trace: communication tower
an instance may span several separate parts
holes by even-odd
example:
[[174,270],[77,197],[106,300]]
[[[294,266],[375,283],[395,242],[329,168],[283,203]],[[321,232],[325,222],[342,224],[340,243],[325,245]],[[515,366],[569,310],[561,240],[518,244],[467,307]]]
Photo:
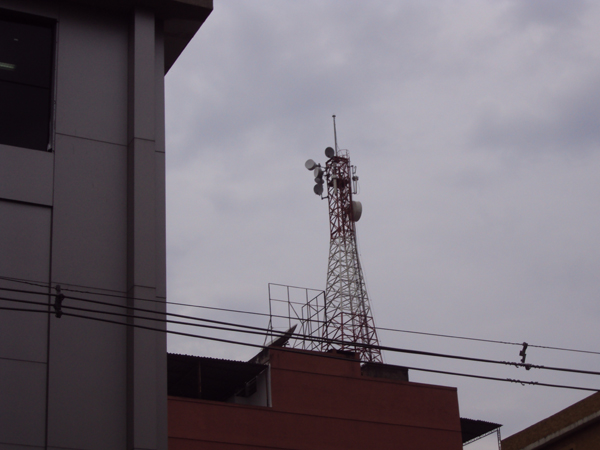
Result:
[[351,165],[348,151],[338,149],[335,116],[333,117],[335,148],[327,147],[324,153],[328,159],[324,167],[310,159],[305,163],[306,168],[314,172],[315,178],[314,192],[323,199],[328,199],[330,226],[330,247],[324,313],[324,325],[321,329],[323,341],[321,350],[326,351],[334,348],[343,351],[351,351],[357,353],[363,362],[383,362],[373,318],[357,249],[356,230],[356,222],[360,219],[362,212],[362,203],[353,200],[353,195],[357,195],[358,179],[356,167]]

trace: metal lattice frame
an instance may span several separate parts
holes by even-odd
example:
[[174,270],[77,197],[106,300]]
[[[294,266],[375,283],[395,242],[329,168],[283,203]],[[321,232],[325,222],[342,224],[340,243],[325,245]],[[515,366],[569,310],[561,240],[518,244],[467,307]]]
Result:
[[[326,291],[325,296],[325,326],[323,332],[324,342],[321,349],[325,351],[333,348],[357,353],[362,361],[373,362],[383,362],[381,350],[372,347],[379,344],[357,250],[355,221],[353,216],[351,167],[347,151],[338,151],[337,155],[329,159],[326,165],[328,176],[327,184],[330,224],[330,248]],[[326,341],[340,341],[344,344],[331,344]]]
[[294,332],[285,344],[286,346],[307,350],[320,350],[324,324],[324,291],[320,290],[272,283],[268,283],[269,299],[269,318],[268,330],[264,344],[266,346],[273,342],[295,326]]

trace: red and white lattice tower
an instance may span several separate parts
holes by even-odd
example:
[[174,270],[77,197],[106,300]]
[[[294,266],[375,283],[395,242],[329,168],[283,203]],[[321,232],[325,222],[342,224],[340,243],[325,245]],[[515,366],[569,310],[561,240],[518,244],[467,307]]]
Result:
[[[314,170],[316,184],[314,190],[316,194],[328,199],[330,224],[330,248],[325,303],[322,350],[326,351],[333,348],[357,353],[363,362],[383,362],[366,288],[358,253],[356,235],[356,223],[360,218],[362,208],[361,203],[353,200],[353,194],[357,194],[357,183],[356,168],[350,164],[348,150],[338,150],[335,129],[335,115],[334,122],[335,150],[329,146],[325,152],[328,159],[324,168],[309,159],[305,166],[310,170]],[[327,196],[323,196],[325,189]]]

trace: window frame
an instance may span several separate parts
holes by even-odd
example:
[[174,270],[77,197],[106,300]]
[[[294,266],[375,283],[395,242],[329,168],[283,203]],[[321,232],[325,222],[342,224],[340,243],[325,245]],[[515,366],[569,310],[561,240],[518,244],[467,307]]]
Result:
[[[56,41],[57,31],[57,20],[51,18],[0,8],[0,20],[7,23],[14,24],[17,30],[20,24],[25,34],[28,26],[33,31],[37,28],[39,32],[38,42],[42,48],[38,54],[31,57],[41,56],[44,60],[36,65],[41,66],[46,74],[37,77],[32,73],[36,66],[34,61],[25,70],[29,69],[29,74],[25,71],[21,81],[18,77],[0,76],[0,87],[6,94],[5,98],[13,101],[6,105],[11,111],[2,113],[5,118],[14,112],[15,116],[9,118],[3,132],[0,127],[0,146],[6,146],[39,151],[53,151],[54,146],[55,112],[55,90],[57,45]],[[33,117],[26,111],[30,104],[23,103],[26,96],[40,104],[34,111]],[[30,46],[36,41],[35,31],[31,36]],[[24,122],[28,118],[32,120],[31,125]],[[41,36],[48,31],[50,36]],[[15,90],[23,92],[21,97]]]

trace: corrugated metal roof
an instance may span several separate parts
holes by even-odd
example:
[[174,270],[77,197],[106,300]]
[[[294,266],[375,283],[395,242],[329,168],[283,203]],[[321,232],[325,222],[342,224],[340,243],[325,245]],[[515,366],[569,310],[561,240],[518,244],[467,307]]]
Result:
[[175,396],[220,401],[226,401],[268,367],[267,365],[254,363],[176,354],[167,354],[168,375],[168,395]]
[[462,434],[462,439],[463,445],[471,442],[481,438],[493,432],[503,425],[484,421],[465,418],[460,418]]

